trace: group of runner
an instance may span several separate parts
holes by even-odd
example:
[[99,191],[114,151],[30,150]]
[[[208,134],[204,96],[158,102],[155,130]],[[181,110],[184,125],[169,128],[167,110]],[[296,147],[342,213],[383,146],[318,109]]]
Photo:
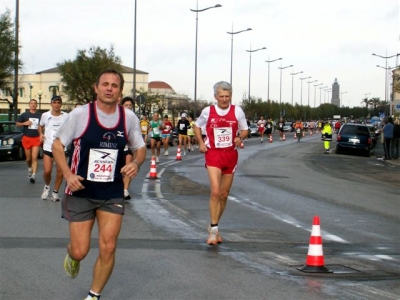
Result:
[[[173,126],[166,115],[161,122],[157,113],[153,114],[152,120],[146,123],[146,116],[140,121],[131,109],[129,99],[120,99],[124,83],[123,75],[115,70],[105,70],[98,75],[94,88],[98,100],[72,110],[68,115],[61,111],[61,96],[52,97],[51,110],[41,116],[36,111],[37,102],[33,98],[30,104],[31,110],[19,118],[18,125],[24,127],[23,141],[26,152],[30,182],[34,183],[37,169],[37,161],[33,163],[32,154],[38,152],[38,147],[44,142],[45,157],[50,167],[55,160],[57,171],[56,189],[65,177],[66,184],[61,203],[62,217],[69,222],[69,241],[64,262],[64,269],[69,277],[74,278],[78,275],[81,261],[87,256],[91,246],[91,234],[96,221],[98,232],[98,255],[93,270],[91,285],[85,300],[98,300],[114,268],[118,236],[121,228],[125,205],[125,190],[127,182],[136,177],[146,157],[146,135],[151,135],[152,150],[171,132]],[[223,241],[218,226],[225,209],[238,161],[237,149],[248,135],[248,128],[243,110],[239,106],[231,105],[232,87],[228,82],[219,82],[214,85],[214,96],[217,104],[206,107],[195,122],[183,112],[177,124],[179,144],[185,150],[192,150],[193,141],[189,138],[195,135],[198,142],[199,151],[204,154],[206,168],[210,181],[209,217],[207,245],[217,245]],[[43,178],[46,184],[41,198],[47,198],[50,187],[48,167],[45,167]],[[70,157],[67,164],[65,151],[71,144]],[[168,147],[163,153],[168,156]],[[54,201],[61,200],[57,195]]]
[[147,143],[149,136],[150,138],[150,147],[152,156],[154,156],[157,162],[159,162],[162,144],[164,151],[164,157],[169,155],[169,149],[170,139],[175,139],[174,132],[177,136],[178,140],[178,145],[181,149],[184,157],[187,151],[193,151],[195,145],[197,146],[194,130],[194,126],[195,122],[191,116],[184,113],[181,114],[181,118],[179,119],[175,128],[169,119],[168,115],[164,115],[163,120],[160,120],[159,113],[156,112],[152,114],[152,119],[149,121],[146,116],[142,116],[140,123],[141,131],[144,142]]

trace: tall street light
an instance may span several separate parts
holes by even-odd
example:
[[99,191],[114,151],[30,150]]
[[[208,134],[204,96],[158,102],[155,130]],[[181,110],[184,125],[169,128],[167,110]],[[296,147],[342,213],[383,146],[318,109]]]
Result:
[[316,87],[319,86],[323,85],[323,83],[319,83],[321,84],[313,85],[314,87],[314,109],[316,106]]
[[232,86],[232,80],[233,62],[233,37],[236,33],[237,34],[247,31],[251,31],[252,29],[253,28],[248,28],[244,30],[233,32],[233,23],[232,26],[232,31],[227,33],[231,35],[231,55],[230,72],[230,83]]
[[[343,102],[342,98],[343,100],[342,95],[347,93],[347,91],[345,92],[341,92],[340,95],[340,99],[342,102],[342,108],[344,105],[344,100]],[[350,105],[349,106],[350,108]]]
[[266,47],[258,48],[260,49],[251,50],[251,48],[250,46],[250,50],[246,50],[248,53],[249,51],[250,56],[249,65],[249,84],[248,99],[250,102],[250,97],[251,95],[250,91],[251,85],[251,53],[256,52],[258,51],[267,49]]
[[[385,69],[385,115],[387,111],[386,112],[387,100],[387,92],[388,86],[387,82],[388,72],[393,69],[396,69],[397,67],[392,68],[392,67],[388,66],[390,67],[383,67],[379,65],[376,66],[383,69]],[[391,114],[391,105],[389,105],[390,107],[390,116]]]
[[290,67],[293,67],[293,65],[289,65],[289,66],[282,67],[278,67],[279,70],[280,68],[280,102],[279,102],[281,105],[282,88],[282,70]]
[[[324,98],[324,100],[325,104],[327,101],[329,104],[329,94],[332,89],[330,88],[323,90],[326,92],[328,100],[327,98],[327,100],[326,102]],[[325,99],[325,94],[324,97]]]
[[320,106],[322,103],[322,97],[321,99],[322,90],[323,90],[329,87],[327,86],[323,86],[325,87],[319,87],[320,91]]
[[304,72],[302,71],[300,72],[294,73],[290,73],[291,76],[292,74],[292,100],[291,98],[292,102],[292,106],[294,106],[293,98],[294,88],[293,90],[294,82],[294,75],[301,74]]
[[301,81],[301,91],[300,104],[302,107],[302,93],[303,87],[302,89],[303,84],[303,80],[309,79],[313,77],[310,76],[309,77],[299,78]]
[[307,82],[308,84],[308,106],[310,106],[310,84],[313,83],[317,82],[319,80],[315,80],[313,81]]
[[267,101],[270,100],[269,96],[270,76],[270,63],[280,60],[282,60],[282,58],[277,58],[279,59],[269,60],[265,61],[268,63],[268,80],[267,95]]
[[196,25],[195,44],[195,74],[194,93],[194,118],[196,118],[196,114],[197,96],[197,58],[198,40],[198,13],[201,12],[205,11],[209,9],[221,7],[223,6],[219,4],[217,4],[214,6],[209,7],[202,9],[198,9],[198,2],[197,0],[196,9],[190,9],[191,11],[196,13]]
[[384,56],[378,55],[374,53],[371,55],[376,56],[385,59],[385,67],[386,71],[385,72],[385,113],[386,115],[387,98],[387,91],[388,87],[387,82],[387,77],[388,59],[395,57],[400,55],[400,53],[398,53],[394,55],[388,56]]
[[[137,23],[137,0],[135,0],[134,7],[134,35],[133,44],[134,42],[133,49],[133,79],[132,94],[135,104],[136,96],[136,39],[137,33],[136,35]],[[139,120],[141,117],[141,104],[139,99],[138,107],[139,106],[138,110],[138,114]]]

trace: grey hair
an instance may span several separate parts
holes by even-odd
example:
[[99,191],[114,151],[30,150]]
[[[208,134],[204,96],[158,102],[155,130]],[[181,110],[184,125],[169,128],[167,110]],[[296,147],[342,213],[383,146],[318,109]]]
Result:
[[217,94],[218,89],[221,89],[225,91],[229,91],[232,95],[232,85],[230,83],[223,81],[219,81],[221,82],[217,82],[214,86],[213,88],[214,90],[214,95],[218,95]]

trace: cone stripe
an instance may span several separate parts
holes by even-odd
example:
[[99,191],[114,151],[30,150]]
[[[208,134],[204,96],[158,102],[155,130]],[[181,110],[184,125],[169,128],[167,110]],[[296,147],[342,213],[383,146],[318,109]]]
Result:
[[323,256],[307,256],[306,266],[323,267],[324,265],[324,260]]
[[309,256],[323,256],[323,251],[321,243],[320,245],[314,245],[310,244],[309,246],[308,253]]
[[317,245],[322,245],[322,237],[320,236],[311,236],[310,239],[310,244]]
[[321,234],[320,225],[313,225],[312,228],[311,236],[321,236]]

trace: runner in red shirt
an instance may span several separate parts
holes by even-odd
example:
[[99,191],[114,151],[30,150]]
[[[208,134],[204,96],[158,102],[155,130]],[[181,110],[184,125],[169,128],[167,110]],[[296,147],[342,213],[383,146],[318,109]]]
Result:
[[260,116],[260,120],[257,123],[258,130],[260,137],[260,142],[263,143],[263,138],[265,130],[266,125],[266,121],[263,116]]
[[[247,138],[248,132],[248,127],[243,110],[238,106],[231,105],[232,91],[232,87],[229,83],[221,81],[214,85],[214,94],[217,104],[205,108],[195,123],[195,134],[199,143],[199,148],[200,152],[205,153],[205,163],[210,181],[211,192],[210,201],[210,217],[211,221],[208,229],[209,233],[207,244],[214,245],[223,241],[218,229],[218,224],[225,209],[229,193],[233,180],[238,160],[238,153],[236,147],[239,147],[243,139]],[[201,128],[205,127],[207,135],[203,142]],[[240,131],[240,135],[236,134]]]
[[162,140],[164,151],[164,155],[167,156],[169,155],[168,151],[169,145],[169,140],[170,136],[173,126],[171,122],[168,118],[168,115],[164,115],[163,124],[164,122],[164,128],[162,131]]

